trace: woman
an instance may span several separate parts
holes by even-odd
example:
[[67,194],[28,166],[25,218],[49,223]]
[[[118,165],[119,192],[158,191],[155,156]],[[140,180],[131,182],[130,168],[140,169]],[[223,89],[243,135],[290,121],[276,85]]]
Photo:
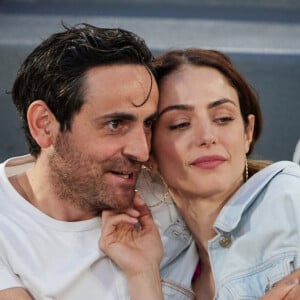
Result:
[[[219,52],[199,49],[189,49],[169,52],[156,59],[157,78],[160,90],[159,115],[153,134],[153,155],[155,164],[172,198],[192,233],[196,243],[199,256],[199,265],[193,283],[193,288],[197,299],[257,299],[265,294],[281,279],[300,267],[299,255],[300,201],[300,167],[290,162],[282,162],[271,164],[267,162],[253,161],[248,158],[261,132],[262,123],[260,109],[256,95],[242,77],[234,68],[228,58]],[[272,297],[262,299],[276,299]]]

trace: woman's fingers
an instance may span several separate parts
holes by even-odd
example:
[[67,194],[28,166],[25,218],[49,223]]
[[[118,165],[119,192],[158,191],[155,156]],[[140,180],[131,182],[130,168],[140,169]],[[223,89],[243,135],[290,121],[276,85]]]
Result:
[[123,211],[102,211],[102,231],[99,243],[100,249],[106,253],[111,252],[113,247],[114,249],[126,246],[127,247],[131,247],[138,241],[143,242],[145,246],[149,239],[157,239],[160,243],[160,238],[158,230],[154,221],[150,210],[143,200],[140,197],[138,191],[135,196],[131,207]]
[[137,218],[132,217],[125,213],[119,214],[109,211],[103,211],[102,216],[102,228],[101,237],[99,241],[99,247],[103,252],[108,253],[109,249],[114,245],[121,242],[127,236],[126,233],[129,230],[138,222]]
[[[287,278],[283,280],[279,283],[274,286],[265,296],[259,299],[260,300],[277,300],[290,299],[290,300],[295,299],[300,299],[300,290],[299,288],[297,294],[296,298],[292,297],[291,299],[289,296],[289,295],[293,290],[295,287],[299,287],[299,279],[297,278],[293,278],[287,277]],[[286,297],[288,297],[290,298],[286,298]]]
[[144,201],[142,199],[139,192],[137,192],[134,199],[133,205],[136,210],[138,210],[140,214],[138,218],[139,220],[140,225],[145,229],[145,228],[155,226],[151,211]]
[[138,219],[135,217],[133,217],[125,213],[117,214],[107,214],[106,210],[104,213],[103,211],[102,217],[104,226],[109,227],[113,227],[117,226],[122,223],[125,223],[134,224],[138,222]]

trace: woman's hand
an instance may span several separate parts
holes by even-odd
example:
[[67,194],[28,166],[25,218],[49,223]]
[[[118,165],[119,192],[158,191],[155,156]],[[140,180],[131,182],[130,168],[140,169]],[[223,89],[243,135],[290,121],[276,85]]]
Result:
[[259,299],[260,300],[296,300],[300,299],[300,287],[299,282],[300,274],[300,270],[296,270],[295,272],[288,276],[284,278],[275,285],[265,296]]
[[136,194],[132,207],[123,212],[103,211],[102,216],[102,233],[99,243],[100,249],[110,257],[120,268],[126,274],[128,281],[129,291],[132,299],[140,299],[142,294],[144,299],[163,299],[161,288],[160,273],[159,274],[160,264],[163,254],[163,248],[158,229],[154,222],[150,211],[146,204]]

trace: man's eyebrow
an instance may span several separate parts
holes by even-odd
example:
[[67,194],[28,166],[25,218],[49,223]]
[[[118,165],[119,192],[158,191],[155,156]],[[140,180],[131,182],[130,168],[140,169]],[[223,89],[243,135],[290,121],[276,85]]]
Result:
[[147,117],[146,120],[156,120],[158,118],[158,114],[159,113],[155,112],[154,113]]
[[135,121],[137,119],[136,116],[133,115],[128,113],[120,112],[115,112],[113,113],[106,114],[102,115],[99,119],[98,117],[97,120],[104,120],[119,119],[124,120]]
[[208,104],[208,109],[210,109],[216,107],[225,103],[230,103],[234,105],[235,107],[236,105],[236,103],[235,102],[231,100],[226,98],[222,98],[222,99],[217,100]]
[[[114,119],[121,120],[136,121],[137,119],[138,118],[134,115],[128,113],[120,112],[113,112],[115,113],[111,113],[103,115],[95,120],[96,122],[101,121],[112,120]],[[157,117],[157,112],[154,112],[145,119],[146,120],[155,120]]]
[[171,105],[164,108],[160,113],[159,111],[158,117],[161,117],[161,115],[169,111],[176,110],[192,111],[195,109],[192,106],[188,105]]

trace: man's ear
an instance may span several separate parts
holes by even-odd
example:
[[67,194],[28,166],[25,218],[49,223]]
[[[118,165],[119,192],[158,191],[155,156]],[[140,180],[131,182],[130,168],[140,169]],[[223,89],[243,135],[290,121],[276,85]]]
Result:
[[54,144],[58,129],[58,123],[56,119],[47,105],[43,100],[35,100],[29,107],[27,113],[27,118],[29,129],[33,138],[34,138],[38,145],[42,148],[47,148]]

